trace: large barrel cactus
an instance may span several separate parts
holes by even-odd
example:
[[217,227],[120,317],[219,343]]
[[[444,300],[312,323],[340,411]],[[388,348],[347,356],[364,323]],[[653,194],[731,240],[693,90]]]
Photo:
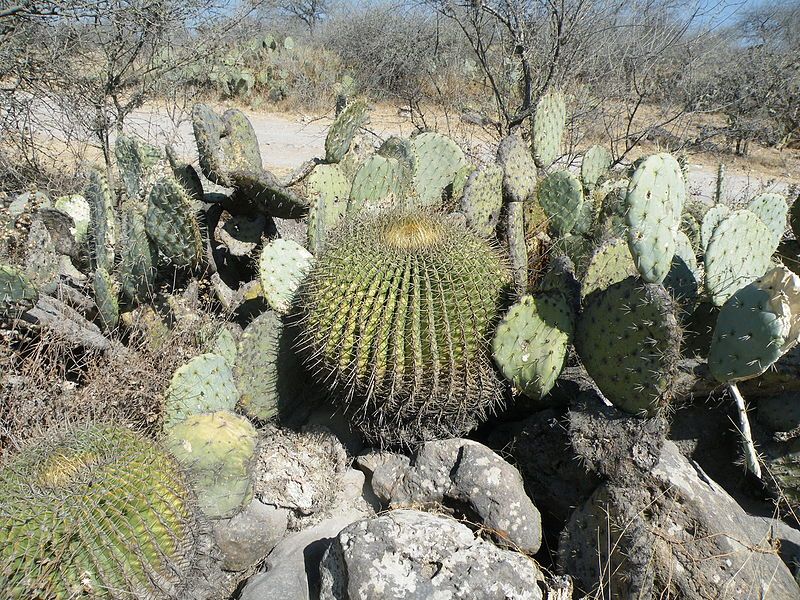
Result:
[[422,440],[463,435],[484,419],[501,401],[501,386],[492,368],[488,351],[490,330],[510,276],[505,262],[492,245],[449,217],[434,214],[384,213],[347,222],[338,229],[303,283],[299,296],[304,317],[299,341],[307,365],[333,390],[334,396],[347,407],[351,421],[370,441],[384,445],[412,445]]
[[116,598],[169,599],[206,597],[200,590],[208,581],[211,539],[191,504],[188,485],[174,458],[148,440],[125,428],[93,423],[51,431],[10,460],[0,472],[0,587],[5,598],[28,600],[35,598],[62,600],[78,598]]

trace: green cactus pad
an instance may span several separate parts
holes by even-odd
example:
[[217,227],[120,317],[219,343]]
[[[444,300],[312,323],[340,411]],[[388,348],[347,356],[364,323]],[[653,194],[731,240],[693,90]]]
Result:
[[510,279],[505,263],[493,246],[447,215],[385,213],[344,221],[308,275],[299,292],[303,316],[298,343],[306,363],[321,384],[330,387],[336,401],[346,406],[351,421],[370,441],[384,445],[410,445],[426,439],[463,435],[487,417],[498,405],[501,387],[492,369],[487,342],[493,320]]
[[237,356],[237,334],[233,332],[234,325],[225,325],[217,329],[217,325],[214,324],[213,338],[210,341],[208,352],[222,356],[230,367],[235,364]]
[[800,334],[800,278],[784,267],[776,267],[757,280],[741,288],[731,295],[721,308],[713,334],[708,359],[709,370],[714,377],[722,382],[733,382],[757,377],[765,371],[796,343]]
[[503,168],[503,191],[508,202],[523,202],[536,191],[536,184],[537,180],[536,167],[529,150],[519,135],[511,134],[501,140],[497,153],[497,163]]
[[192,116],[194,134],[198,149],[201,171],[211,182],[231,188],[233,184],[230,178],[230,173],[235,171],[258,172],[262,171],[262,164],[257,137],[247,117],[238,109],[229,109],[220,118],[209,106],[198,104],[193,107]]
[[625,412],[652,416],[668,405],[676,392],[679,352],[682,336],[676,315],[676,307],[669,294],[661,285],[645,283],[632,277],[585,297],[584,310],[578,321],[575,337],[575,346],[587,371],[608,400]]
[[670,270],[664,280],[663,285],[684,308],[693,305],[697,299],[702,280],[702,275],[698,266],[691,240],[680,230],[676,236],[676,248]]
[[119,317],[118,290],[118,286],[109,273],[99,266],[94,273],[93,283],[94,297],[98,310],[98,317],[102,327],[106,331],[114,329],[118,323]]
[[718,204],[707,211],[703,217],[701,225],[701,244],[702,254],[706,251],[707,247],[716,228],[724,219],[730,215],[731,209],[727,206],[722,204]]
[[460,204],[460,211],[466,216],[467,224],[481,235],[488,237],[494,236],[502,207],[503,199],[502,194],[503,172],[501,166],[494,164],[482,165],[470,175],[464,189]]
[[538,199],[539,203],[549,218],[551,227],[558,235],[565,235],[571,232],[579,217],[584,201],[582,187],[579,179],[567,171],[558,171],[550,174],[540,181],[538,189]]
[[384,157],[376,154],[369,157],[364,161],[356,173],[352,185],[347,210],[348,214],[354,215],[363,210],[374,212],[391,208],[398,208],[403,206],[410,185],[409,174],[406,166],[396,159]]
[[702,245],[701,226],[697,219],[691,214],[685,211],[681,219],[680,231],[686,235],[695,254],[699,254],[703,252],[704,248]]
[[419,207],[424,207],[428,206],[435,207],[441,206],[443,191],[452,183],[458,172],[466,163],[463,151],[453,140],[442,134],[433,132],[426,132],[414,136],[411,140],[411,148],[415,157],[413,177],[413,187],[416,192]]
[[469,179],[469,178],[476,169],[473,165],[466,163],[455,173],[451,187],[450,201],[446,208],[454,208],[463,197],[464,190]]
[[0,472],[0,585],[9,600],[93,598],[157,598],[161,599],[208,598],[200,592],[211,571],[211,538],[208,526],[193,506],[191,490],[177,462],[152,442],[126,428],[95,423],[50,430],[12,457]]
[[417,159],[414,153],[411,141],[395,136],[391,136],[383,142],[375,153],[385,158],[392,158],[403,164],[408,174],[409,179],[412,177],[416,164]]
[[10,265],[0,263],[0,317],[6,318],[16,316],[34,306],[38,299],[38,291],[22,270]]
[[179,159],[174,149],[170,146],[166,146],[165,152],[175,179],[186,191],[190,198],[196,202],[202,202],[204,197],[204,192],[201,180],[194,167],[190,164],[185,163]]
[[515,288],[518,293],[523,294],[528,289],[528,272],[529,260],[525,232],[524,216],[525,212],[524,203],[520,202],[511,202],[506,205],[506,223],[505,238],[508,248]]
[[329,129],[325,142],[326,163],[338,163],[344,158],[350,148],[353,139],[359,129],[369,122],[369,108],[365,101],[359,100],[347,106],[339,115]]
[[266,214],[273,217],[289,219],[296,219],[304,217],[308,210],[308,201],[292,190],[283,186],[273,174],[263,169],[233,169],[227,174],[231,184],[238,192]]
[[676,159],[669,154],[663,153],[648,157],[638,166],[631,179],[626,197],[626,222],[628,226],[628,241],[632,256],[642,278],[649,283],[661,283],[669,272],[675,252],[675,238],[679,230],[686,190],[681,169]]
[[209,352],[195,357],[175,371],[165,394],[164,419],[165,428],[173,427],[190,415],[223,410],[233,411],[237,403],[239,396],[231,369],[224,357]]
[[168,431],[165,440],[165,445],[184,468],[197,496],[200,509],[210,518],[230,518],[242,510],[253,498],[253,472],[254,457],[257,444],[257,432],[247,419],[228,411],[191,415]]
[[594,145],[584,154],[581,166],[581,180],[584,187],[590,191],[594,189],[600,180],[608,171],[613,161],[611,154],[604,146]]
[[89,174],[89,182],[85,192],[85,197],[89,204],[90,210],[90,226],[89,230],[90,256],[93,268],[99,266],[111,271],[114,265],[116,238],[117,232],[116,221],[113,208],[113,202],[107,179],[103,173],[96,169],[92,169]]
[[785,198],[781,194],[775,193],[765,193],[756,197],[748,204],[747,208],[762,220],[772,235],[772,241],[776,248],[782,239],[787,228],[787,221],[788,205]]
[[192,202],[185,190],[173,178],[164,178],[157,182],[150,192],[145,221],[145,225],[148,236],[153,240],[161,252],[176,266],[195,268],[204,261],[204,245],[202,235]]
[[291,331],[285,327],[282,318],[273,311],[268,311],[255,318],[245,330],[239,343],[234,370],[238,386],[242,391],[240,402],[241,410],[250,417],[262,422],[266,422],[276,417],[289,415],[303,397],[304,385],[298,360],[292,346]]
[[573,335],[575,316],[573,309],[560,293],[544,293],[533,296],[529,295],[521,297],[508,311],[498,326],[492,344],[494,360],[507,380],[528,397],[535,399],[542,399],[550,390],[566,364],[567,350]]
[[152,165],[141,149],[138,141],[130,136],[119,135],[115,143],[114,151],[121,178],[128,199],[137,199],[143,190],[141,186],[147,169]]
[[566,119],[566,100],[563,93],[552,91],[541,97],[537,104],[533,119],[532,132],[532,153],[537,166],[545,168],[551,165],[560,155],[562,140],[564,135]]
[[747,285],[765,273],[771,264],[770,259],[776,248],[773,235],[758,217],[746,209],[733,211],[718,224],[710,239],[704,256],[705,276],[705,288],[713,304],[721,307],[735,291]]
[[56,209],[70,216],[73,221],[73,226],[70,230],[77,243],[81,245],[86,243],[91,219],[90,206],[86,199],[82,195],[75,194],[61,197],[56,200],[54,205]]
[[120,213],[120,262],[118,271],[122,293],[127,300],[135,303],[151,297],[154,291],[157,259],[157,248],[146,234],[145,218],[146,210],[138,202],[128,201],[121,206]]
[[311,205],[308,215],[308,247],[314,254],[318,254],[323,248],[328,234],[336,227],[347,212],[348,199],[351,185],[338,165],[317,165],[309,176],[306,183],[306,194],[310,201]]
[[588,265],[582,279],[581,295],[585,297],[596,291],[603,290],[611,286],[637,274],[637,270],[632,258],[626,240],[613,239],[607,241],[597,248],[589,260]]
[[297,243],[287,239],[276,239],[265,245],[260,256],[258,265],[260,280],[265,297],[271,308],[281,314],[286,314],[291,310],[298,287],[311,266],[313,255]]

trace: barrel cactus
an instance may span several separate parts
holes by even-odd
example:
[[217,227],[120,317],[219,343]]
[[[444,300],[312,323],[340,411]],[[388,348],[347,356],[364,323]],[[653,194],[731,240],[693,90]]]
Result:
[[495,247],[455,220],[440,214],[391,212],[351,219],[338,229],[300,287],[299,300],[303,316],[298,344],[308,367],[333,391],[333,398],[346,407],[352,424],[370,441],[383,445],[412,445],[426,439],[459,436],[473,428],[499,405],[502,388],[492,367],[489,352],[490,329],[510,279],[508,268]]
[[51,430],[7,462],[0,472],[0,585],[6,598],[17,599],[129,598],[168,599],[209,597],[199,589],[208,583],[206,577],[212,572],[209,551],[213,546],[206,525],[193,506],[190,488],[175,460],[149,440],[125,428],[102,424],[91,424]]

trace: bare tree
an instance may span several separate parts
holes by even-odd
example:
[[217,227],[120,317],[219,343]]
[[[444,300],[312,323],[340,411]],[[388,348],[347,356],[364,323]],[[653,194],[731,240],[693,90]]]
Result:
[[308,29],[312,37],[321,20],[327,16],[332,7],[332,0],[283,0],[278,3],[278,7],[282,13],[302,21]]

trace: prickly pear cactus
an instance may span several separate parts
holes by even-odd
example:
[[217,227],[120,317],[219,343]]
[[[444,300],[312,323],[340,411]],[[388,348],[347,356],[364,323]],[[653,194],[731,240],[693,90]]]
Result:
[[702,282],[702,272],[698,265],[692,244],[688,237],[680,230],[676,236],[676,247],[670,270],[664,280],[663,285],[672,295],[675,300],[685,309],[693,306],[698,297]]
[[642,278],[649,283],[661,283],[669,272],[675,251],[675,238],[679,230],[686,190],[681,169],[676,159],[669,154],[663,153],[648,157],[639,165],[631,179],[626,197],[626,222],[628,226],[628,241],[632,256]]
[[765,371],[798,342],[800,334],[800,278],[784,267],[776,267],[757,280],[739,289],[728,298],[720,311],[714,331],[708,358],[710,373],[721,382],[733,382],[756,377]]
[[0,583],[5,597],[11,600],[93,598],[159,598],[175,600],[210,597],[202,588],[212,574],[211,542],[208,527],[193,505],[190,487],[175,459],[150,441],[124,427],[100,424],[70,426],[47,432],[10,459],[0,471]]
[[453,140],[442,134],[433,132],[426,132],[414,136],[411,140],[411,149],[414,156],[413,187],[416,193],[418,207],[430,206],[435,207],[441,206],[443,192],[453,181],[457,173],[466,163],[463,151]]
[[787,221],[788,205],[785,198],[781,194],[775,193],[765,193],[756,197],[748,204],[747,208],[762,220],[769,230],[772,237],[772,243],[777,247],[786,232],[787,226]]
[[303,350],[304,361],[320,383],[330,387],[337,402],[345,406],[351,421],[370,441],[384,445],[412,445],[422,440],[462,435],[483,420],[499,405],[501,387],[491,365],[487,339],[510,276],[501,257],[490,244],[453,219],[437,214],[384,213],[344,222],[306,278],[299,294],[303,316],[297,347]]
[[191,415],[167,431],[165,445],[184,468],[197,496],[199,506],[205,515],[211,518],[230,518],[242,510],[253,498],[253,465],[258,436],[256,431],[247,419],[227,411]]
[[107,271],[100,266],[95,270],[93,282],[94,296],[98,311],[99,321],[103,329],[107,331],[115,328],[119,320],[118,285]]
[[194,134],[198,149],[200,167],[204,176],[214,183],[231,188],[233,184],[229,174],[237,171],[250,172],[261,172],[262,164],[257,137],[247,117],[238,109],[229,109],[220,118],[208,105],[198,104],[193,107],[192,116]]
[[366,159],[356,173],[352,185],[347,210],[348,214],[354,215],[363,210],[374,212],[391,208],[399,208],[403,206],[411,183],[410,174],[405,164],[394,158],[389,158],[376,154]]
[[265,297],[271,308],[280,314],[287,314],[292,308],[297,290],[302,280],[312,264],[313,255],[297,243],[287,239],[277,239],[266,244],[262,250],[258,264],[260,280]]
[[508,202],[523,202],[536,191],[536,166],[527,147],[521,137],[516,134],[510,134],[501,140],[497,153],[497,163],[503,168],[503,191]]
[[578,220],[582,206],[584,202],[582,187],[579,179],[567,171],[557,171],[550,174],[539,183],[538,194],[539,203],[549,218],[551,227],[558,235],[564,235],[570,233]]
[[584,155],[581,165],[581,180],[584,187],[589,191],[593,190],[603,176],[608,172],[613,160],[611,154],[605,147],[596,145],[588,149]]
[[517,293],[522,294],[527,290],[529,283],[528,271],[529,263],[528,249],[526,241],[525,223],[524,221],[525,211],[523,202],[509,202],[506,206],[506,220],[505,235],[514,282],[514,286]]
[[176,266],[194,268],[200,265],[204,258],[204,245],[202,235],[192,202],[185,190],[173,178],[163,178],[154,185],[149,195],[148,207],[145,218],[145,227],[148,235],[155,243],[161,252]]
[[292,347],[293,341],[290,330],[286,328],[280,316],[273,311],[267,311],[255,318],[245,330],[239,343],[234,369],[238,388],[242,390],[240,401],[241,410],[250,417],[265,423],[276,417],[290,415],[293,411],[301,398],[304,385],[298,360]]
[[86,244],[90,221],[90,209],[89,204],[83,196],[75,194],[57,198],[54,205],[56,209],[61,211],[70,216],[73,220],[73,226],[70,230],[77,243],[81,245]]
[[630,413],[651,416],[667,407],[675,394],[682,334],[676,315],[676,307],[670,295],[661,285],[644,283],[637,278],[631,277],[585,297],[584,310],[578,321],[575,337],[575,345],[585,367],[607,399],[620,409]]
[[565,129],[566,117],[566,100],[563,92],[551,91],[541,97],[537,104],[533,119],[532,136],[532,148],[533,156],[537,166],[545,168],[551,165],[559,156],[561,152],[561,145]]
[[726,205],[718,204],[708,210],[704,216],[701,225],[701,243],[702,253],[705,253],[712,236],[717,226],[731,213],[731,209]]
[[582,278],[581,294],[587,296],[596,291],[605,289],[628,278],[637,274],[637,270],[632,258],[626,240],[614,239],[607,241],[598,247],[590,259],[586,270]]
[[574,311],[563,295],[557,292],[523,296],[510,308],[498,326],[492,342],[493,358],[506,379],[527,396],[534,399],[541,399],[551,390],[566,363],[567,351],[573,335],[575,316]]
[[191,164],[185,163],[179,159],[174,149],[170,146],[166,146],[165,151],[171,170],[176,181],[184,188],[191,199],[196,202],[203,202],[204,193],[202,183],[195,169]]
[[369,122],[369,109],[365,101],[359,100],[347,106],[338,116],[328,131],[325,142],[326,162],[331,163],[339,163],[344,157],[350,148],[353,139],[359,129]]
[[157,149],[126,135],[120,135],[116,140],[114,150],[117,164],[128,199],[137,199],[143,191],[143,186],[146,181],[147,172],[160,160],[160,154]]
[[157,256],[157,248],[147,235],[145,223],[146,209],[137,202],[128,200],[120,207],[120,261],[118,269],[121,291],[127,300],[134,303],[142,301],[153,294],[156,274]]
[[7,318],[16,316],[22,312],[33,307],[38,299],[38,291],[22,270],[10,265],[0,263],[0,317]]
[[466,216],[467,224],[481,235],[488,237],[493,236],[499,220],[503,200],[502,193],[503,172],[501,166],[494,164],[482,165],[470,175],[465,186],[460,204],[460,211]]
[[85,197],[89,204],[90,210],[90,226],[89,230],[90,256],[93,268],[99,266],[111,271],[114,265],[115,249],[117,230],[112,198],[107,179],[103,173],[96,169],[92,169],[89,174],[89,182],[85,192]]
[[777,250],[773,235],[758,217],[746,209],[733,211],[717,225],[708,243],[704,257],[705,275],[705,288],[713,304],[721,307],[735,291],[748,284],[764,274],[770,266],[771,255]]
[[337,165],[318,165],[309,176],[306,185],[306,193],[311,203],[308,215],[308,247],[314,254],[318,254],[324,247],[327,236],[339,223],[346,214],[350,189],[350,183]]
[[206,353],[195,357],[175,371],[165,394],[164,415],[164,428],[173,427],[191,415],[222,410],[233,411],[239,398],[231,369],[224,357],[211,353]]

